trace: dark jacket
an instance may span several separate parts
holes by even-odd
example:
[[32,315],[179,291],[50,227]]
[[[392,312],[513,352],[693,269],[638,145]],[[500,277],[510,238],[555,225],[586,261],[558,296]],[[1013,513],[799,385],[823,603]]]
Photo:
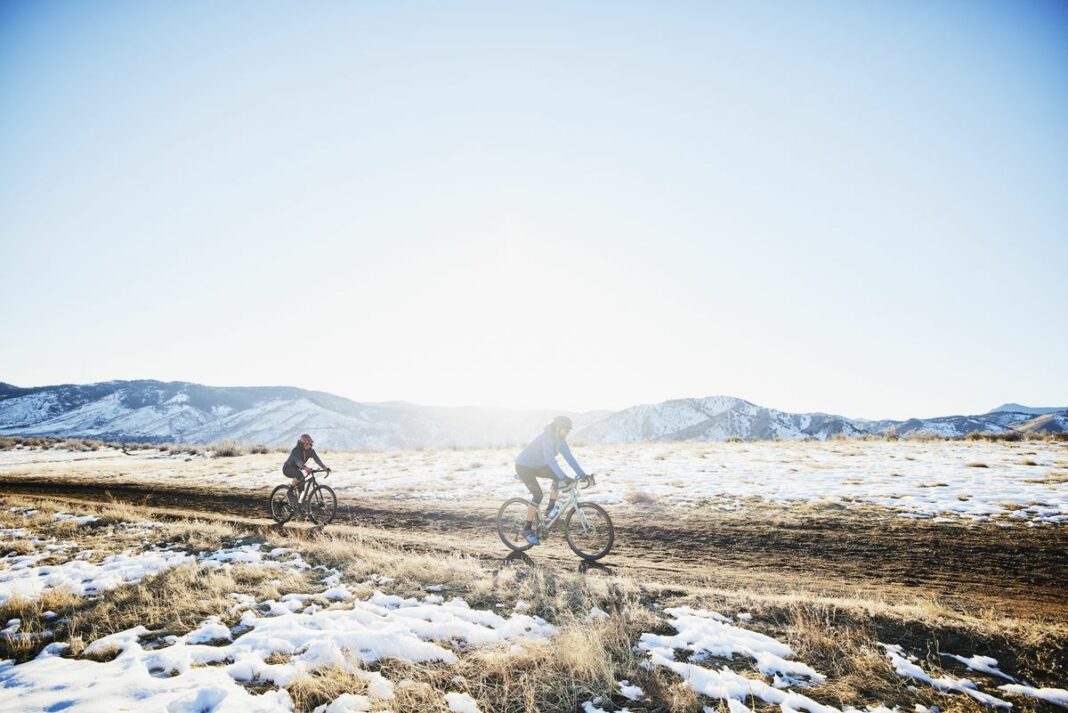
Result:
[[320,468],[325,469],[326,467],[314,450],[310,448],[305,451],[299,443],[291,452],[283,467],[284,471],[289,465],[301,469],[302,469],[309,458],[313,459],[318,464]]

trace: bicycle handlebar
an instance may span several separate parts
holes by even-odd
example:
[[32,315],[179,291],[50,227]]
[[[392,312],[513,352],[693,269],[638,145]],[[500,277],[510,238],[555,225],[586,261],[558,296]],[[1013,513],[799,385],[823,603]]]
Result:
[[570,483],[566,488],[565,492],[569,491],[574,488],[581,489],[586,489],[597,484],[594,476],[591,474],[581,478],[574,478],[567,481]]

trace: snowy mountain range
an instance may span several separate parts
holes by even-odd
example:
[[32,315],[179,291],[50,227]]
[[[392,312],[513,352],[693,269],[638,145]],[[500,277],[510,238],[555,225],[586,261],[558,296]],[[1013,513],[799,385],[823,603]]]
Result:
[[823,440],[832,436],[856,436],[865,433],[864,429],[842,417],[818,413],[793,414],[759,406],[738,398],[723,396],[712,396],[704,398],[671,400],[656,404],[634,406],[609,416],[577,432],[576,440],[588,442],[631,442],[685,440],[718,441],[734,438],[749,440],[779,439],[794,440],[809,438]]
[[[0,382],[0,435],[81,437],[130,442],[216,443],[227,440],[270,445],[288,445],[302,432],[312,432],[325,447],[355,449],[428,448],[512,445],[524,442],[539,431],[558,412],[471,407],[459,408],[432,407],[402,402],[362,403],[327,393],[288,387],[212,387],[192,383],[143,380],[22,388]],[[1068,433],[1068,409],[1033,409],[1014,404],[987,414],[898,421],[867,421],[820,413],[786,413],[726,395],[634,406],[617,412],[597,411],[569,414],[576,424],[575,442],[594,443],[699,440],[823,439],[871,434],[961,436],[975,431],[994,434],[1010,431]]]
[[[218,443],[225,440],[278,446],[293,443],[303,431],[315,434],[317,441],[332,448],[371,449],[500,445],[517,443],[539,431],[557,413],[545,411],[523,411],[489,408],[439,408],[406,403],[361,403],[327,393],[288,387],[212,387],[192,383],[144,380],[23,388],[0,382],[0,435],[30,435],[89,438],[130,442]],[[601,418],[609,412],[569,413],[579,428]]]

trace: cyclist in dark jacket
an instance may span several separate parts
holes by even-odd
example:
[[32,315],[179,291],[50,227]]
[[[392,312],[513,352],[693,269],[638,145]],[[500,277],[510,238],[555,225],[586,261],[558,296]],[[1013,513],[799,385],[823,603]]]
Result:
[[291,479],[292,491],[291,498],[298,499],[305,475],[311,473],[312,469],[305,464],[310,457],[323,469],[329,472],[331,470],[321,460],[313,448],[314,442],[311,436],[305,433],[301,435],[296,445],[283,465],[282,471],[285,476]]

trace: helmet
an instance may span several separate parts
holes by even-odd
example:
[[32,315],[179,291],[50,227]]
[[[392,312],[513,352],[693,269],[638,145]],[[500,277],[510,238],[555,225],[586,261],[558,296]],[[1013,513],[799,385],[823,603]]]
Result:
[[561,427],[570,430],[573,428],[573,424],[571,418],[564,416],[558,416],[553,419],[552,425],[556,427]]
[[309,434],[305,433],[299,437],[299,443],[311,447],[315,444],[312,438]]

